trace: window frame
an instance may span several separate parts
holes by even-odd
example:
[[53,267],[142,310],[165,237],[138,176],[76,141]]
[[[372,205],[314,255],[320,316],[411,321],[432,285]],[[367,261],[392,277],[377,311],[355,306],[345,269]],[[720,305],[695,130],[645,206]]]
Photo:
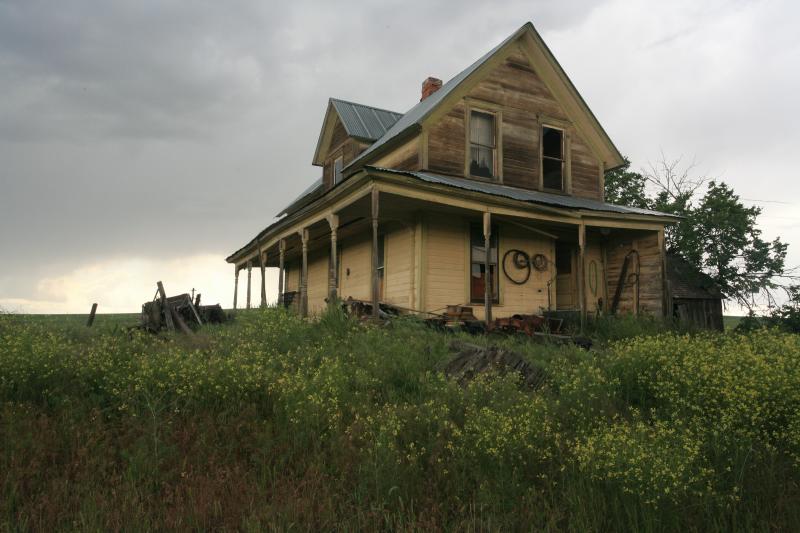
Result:
[[[502,171],[503,167],[502,160],[502,111],[498,106],[487,103],[480,102],[474,103],[468,99],[464,110],[465,137],[464,176],[476,180],[503,183]],[[494,124],[494,145],[491,149],[493,162],[492,177],[488,177],[472,174],[471,169],[471,148],[473,144],[471,137],[471,124],[473,111],[481,114],[492,116]],[[474,144],[484,147],[484,145]]]
[[[474,264],[484,266],[484,261],[473,261],[473,253],[472,236],[473,230],[477,230],[483,242],[483,224],[480,222],[468,222],[467,227],[467,299],[470,304],[485,304],[484,291],[475,297],[472,292],[472,268]],[[492,223],[490,240],[494,245],[490,250],[490,257],[492,248],[496,251],[496,262],[490,262],[490,268],[494,265],[494,281],[492,305],[500,305],[500,294],[501,290],[500,281],[500,242],[498,225]],[[484,284],[486,278],[484,273]]]
[[[547,122],[540,124],[539,137],[539,170],[540,177],[539,181],[541,190],[554,193],[568,193],[568,140],[567,129],[562,126],[557,126]],[[545,129],[549,129],[561,132],[561,159],[557,159],[553,157],[544,155],[544,135]],[[551,188],[545,186],[544,167],[545,158],[552,161],[560,161],[561,165],[561,188]]]
[[[343,170],[344,166],[343,161],[343,154],[340,153],[339,155],[334,157],[331,168],[332,168],[332,185],[335,185],[341,182],[343,177]],[[338,173],[338,180],[337,177],[337,170],[336,168],[337,162],[341,162],[341,167]]]

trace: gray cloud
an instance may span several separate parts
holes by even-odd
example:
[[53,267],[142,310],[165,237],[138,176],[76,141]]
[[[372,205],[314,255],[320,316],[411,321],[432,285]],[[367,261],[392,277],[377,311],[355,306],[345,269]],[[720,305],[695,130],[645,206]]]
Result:
[[[41,277],[115,257],[171,258],[200,253],[227,255],[272,221],[273,215],[320,174],[310,162],[329,95],[405,112],[418,98],[420,81],[430,74],[448,79],[525,22],[533,21],[621,149],[642,165],[661,151],[697,157],[709,174],[725,173],[752,197],[743,172],[766,172],[788,186],[793,174],[791,156],[781,151],[799,142],[795,122],[799,76],[788,66],[798,61],[798,42],[793,29],[798,9],[793,4],[736,2],[649,4],[622,0],[558,2],[541,1],[385,2],[193,2],[140,0],[104,1],[0,0],[0,243],[5,269],[0,275],[0,297],[26,297]],[[754,122],[780,136],[751,135]]]

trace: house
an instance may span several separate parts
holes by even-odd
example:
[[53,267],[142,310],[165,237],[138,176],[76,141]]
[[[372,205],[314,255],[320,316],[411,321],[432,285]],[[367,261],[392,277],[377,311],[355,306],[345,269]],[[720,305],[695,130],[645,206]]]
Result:
[[262,270],[262,303],[264,298],[263,268],[278,267],[280,299],[304,315],[317,313],[337,298],[389,303],[409,312],[440,312],[450,305],[473,305],[476,318],[483,320],[523,313],[570,310],[586,317],[606,310],[662,315],[666,312],[664,226],[677,220],[668,214],[604,203],[604,173],[623,164],[622,156],[532,25],[528,23],[446,83],[432,77],[423,81],[421,100],[404,114],[330,98],[312,163],[322,168],[321,178],[279,214],[280,218],[227,258],[235,267],[237,292],[239,271],[247,269],[247,304],[249,308],[252,267]]

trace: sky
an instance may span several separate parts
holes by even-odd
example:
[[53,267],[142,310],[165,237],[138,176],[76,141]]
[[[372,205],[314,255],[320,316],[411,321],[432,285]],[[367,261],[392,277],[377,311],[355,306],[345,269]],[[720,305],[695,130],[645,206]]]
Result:
[[[329,96],[403,112],[418,102],[421,82],[430,75],[448,80],[528,21],[532,21],[621,152],[630,158],[634,169],[643,169],[663,157],[695,163],[692,172],[729,183],[745,200],[763,208],[760,224],[765,236],[790,242],[788,265],[800,265],[800,191],[795,152],[800,145],[800,3],[778,0],[691,0],[463,1],[309,2],[134,0],[0,0],[0,309],[23,313],[86,313],[95,301],[99,312],[137,312],[162,279],[169,294],[199,290],[205,303],[232,305],[234,274],[224,259],[274,220],[274,215],[322,173],[311,162]],[[268,299],[276,298],[276,272],[267,272]],[[258,297],[258,271],[253,271],[254,299]]]

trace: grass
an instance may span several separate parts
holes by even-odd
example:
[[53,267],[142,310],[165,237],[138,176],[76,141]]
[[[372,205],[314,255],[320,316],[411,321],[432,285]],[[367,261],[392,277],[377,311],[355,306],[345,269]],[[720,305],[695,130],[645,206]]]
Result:
[[154,336],[124,329],[124,317],[87,330],[82,320],[0,315],[0,530],[383,530],[716,531],[799,530],[800,524],[800,337],[763,331],[746,334],[675,334],[656,322],[595,323],[593,333],[602,349],[588,352],[569,346],[535,344],[523,338],[468,338],[473,343],[498,343],[516,350],[545,371],[545,388],[534,391],[521,388],[515,375],[488,375],[463,388],[440,374],[454,336],[430,330],[408,318],[383,327],[366,326],[331,312],[313,324],[272,308],[238,313],[234,324],[206,327],[193,341],[177,335]]

